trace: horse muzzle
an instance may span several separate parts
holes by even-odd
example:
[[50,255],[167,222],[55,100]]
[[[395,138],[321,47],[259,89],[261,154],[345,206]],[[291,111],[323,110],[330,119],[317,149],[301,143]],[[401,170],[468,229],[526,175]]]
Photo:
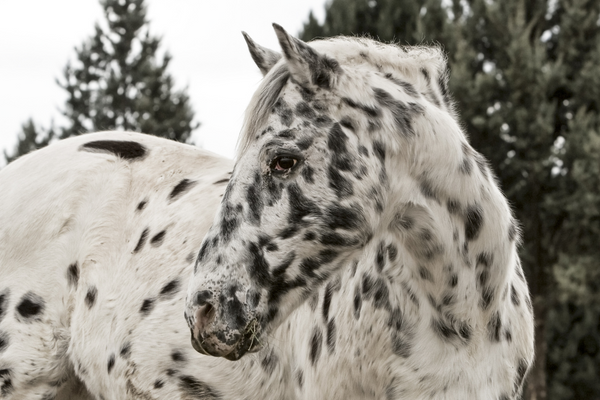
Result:
[[262,346],[260,335],[260,324],[257,318],[249,318],[249,314],[241,303],[235,305],[235,300],[226,300],[224,304],[215,302],[212,292],[205,290],[196,293],[192,301],[188,303],[185,313],[186,320],[191,332],[191,342],[194,349],[202,354],[225,358],[229,360],[237,360],[247,353],[258,351]]

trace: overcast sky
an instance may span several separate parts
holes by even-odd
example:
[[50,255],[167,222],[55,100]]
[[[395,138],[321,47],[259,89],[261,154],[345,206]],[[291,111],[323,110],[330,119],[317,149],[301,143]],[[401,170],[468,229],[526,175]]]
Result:
[[[258,44],[275,49],[279,49],[271,23],[278,23],[291,33],[297,36],[311,9],[319,20],[323,20],[325,0],[219,0],[215,1],[195,0],[147,0],[151,32],[162,37],[162,49],[170,52],[173,57],[169,70],[175,80],[177,88],[187,87],[197,119],[202,124],[194,136],[195,143],[220,154],[232,157],[244,110],[261,77],[260,73],[249,56],[241,31],[246,31]],[[12,150],[22,123],[30,117],[37,123],[48,126],[53,118],[57,125],[61,125],[61,116],[58,110],[62,108],[66,99],[65,93],[54,81],[61,76],[67,61],[74,58],[74,48],[93,34],[94,23],[104,18],[98,0],[31,0],[9,1],[0,0],[0,149]],[[4,165],[4,157],[0,155],[0,166]]]

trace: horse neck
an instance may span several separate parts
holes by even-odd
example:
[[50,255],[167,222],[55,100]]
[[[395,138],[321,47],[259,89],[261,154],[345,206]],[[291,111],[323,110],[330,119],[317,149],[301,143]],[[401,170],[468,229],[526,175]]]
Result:
[[[483,158],[469,146],[456,123],[438,115],[426,121],[418,120],[420,136],[405,151],[412,153],[397,157],[391,157],[386,167],[391,178],[386,215],[381,219],[392,223],[380,230],[379,238],[374,239],[372,246],[377,249],[383,237],[388,237],[400,249],[395,268],[401,281],[413,286],[425,296],[432,305],[439,309],[444,302],[465,313],[476,311],[487,315],[497,309],[508,288],[507,284],[517,264],[515,245],[515,226],[508,206]],[[451,131],[443,132],[438,129],[442,126]]]

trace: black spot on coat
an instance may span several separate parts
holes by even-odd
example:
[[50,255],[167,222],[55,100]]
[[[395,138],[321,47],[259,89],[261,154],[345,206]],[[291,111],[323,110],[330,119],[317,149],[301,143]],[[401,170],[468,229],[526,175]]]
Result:
[[332,293],[332,288],[330,284],[328,284],[325,289],[322,308],[324,322],[325,321],[326,323],[329,317],[329,311],[331,303]]
[[447,209],[450,214],[459,215],[461,212],[461,206],[458,200],[454,199],[448,199],[446,205],[447,205]]
[[4,351],[9,345],[9,337],[7,333],[2,331],[0,331],[0,352]]
[[127,359],[130,357],[131,353],[131,349],[132,345],[131,342],[125,342],[122,346],[120,352],[120,356],[125,359]]
[[304,382],[303,371],[300,369],[299,369],[296,374],[296,376],[297,382],[299,387],[302,388]]
[[140,211],[144,209],[147,204],[147,200],[144,200],[140,202],[136,208],[137,211]]
[[520,301],[519,296],[513,284],[511,284],[511,300],[513,304],[513,305],[518,306],[520,305]]
[[419,93],[416,90],[413,85],[405,81],[399,79],[395,77],[390,73],[385,73],[385,78],[404,89],[407,95],[414,97],[419,97]]
[[88,307],[88,309],[92,309],[91,308],[95,303],[97,295],[97,288],[94,286],[90,286],[85,297],[85,302]]
[[187,179],[182,179],[173,189],[169,195],[169,199],[172,201],[176,199],[197,184],[197,182],[195,181],[190,180],[186,178]]
[[361,292],[359,287],[358,285],[355,289],[354,297],[353,302],[353,313],[354,317],[358,320],[359,319],[362,306],[362,301]]
[[410,333],[405,324],[401,310],[397,307],[390,311],[388,322],[388,327],[392,329],[391,340],[393,353],[400,357],[406,358],[410,356],[411,347],[410,342]]
[[152,246],[156,247],[160,246],[163,242],[167,231],[163,230],[159,232],[159,233],[152,237],[151,241],[150,242]]
[[376,156],[377,156],[381,163],[385,162],[386,155],[386,151],[385,146],[382,142],[375,140],[373,143],[373,151]]
[[206,257],[208,248],[210,244],[210,239],[209,241],[207,237],[203,242],[197,256],[197,262],[201,262],[204,261],[205,257]]
[[518,363],[517,370],[517,375],[514,384],[514,392],[519,392],[523,384],[524,379],[529,368],[528,362],[524,359],[520,359]]
[[171,359],[175,362],[179,362],[179,363],[187,361],[186,360],[186,358],[182,351],[178,350],[174,350],[171,354]]
[[260,224],[261,215],[264,207],[264,204],[261,195],[261,191],[262,181],[260,173],[256,172],[255,174],[253,183],[247,186],[246,191],[246,201],[248,205],[249,209],[249,217],[250,222],[256,225]]
[[433,276],[427,267],[423,266],[419,266],[419,270],[418,270],[420,278],[430,282],[433,282]]
[[299,186],[295,183],[291,183],[287,188],[289,196],[289,202],[290,212],[288,222],[293,226],[305,223],[304,218],[310,215],[315,216],[322,214],[316,203],[306,197]]
[[108,360],[107,367],[108,374],[110,374],[114,366],[115,362],[115,355],[113,354],[111,354]]
[[310,350],[309,357],[310,361],[313,366],[317,363],[321,353],[323,337],[322,333],[319,327],[314,327],[312,335],[310,341]]
[[385,255],[386,249],[383,242],[381,242],[378,248],[376,256],[376,263],[377,271],[380,272],[382,271],[385,265]]
[[135,253],[139,252],[143,247],[147,239],[149,233],[149,229],[147,228],[145,228],[142,233],[140,237],[136,246],[133,251]]
[[308,165],[304,165],[302,169],[302,170],[301,174],[306,183],[311,184],[315,183],[314,182],[314,177],[313,179],[314,173],[314,169]]
[[452,287],[456,287],[456,286],[458,283],[458,276],[456,273],[452,273],[450,276],[449,281],[449,285]]
[[163,286],[160,291],[160,295],[164,297],[169,297],[176,293],[180,288],[180,281],[177,279],[173,279]]
[[377,101],[383,106],[389,109],[393,117],[400,134],[406,137],[410,137],[415,135],[412,123],[413,117],[417,114],[421,114],[424,112],[424,108],[420,105],[416,103],[410,103],[406,104],[399,100],[392,97],[389,93],[382,89],[378,88],[373,88]]
[[355,127],[353,121],[348,117],[343,117],[339,122],[341,126],[352,131],[355,131]]
[[493,255],[487,252],[483,252],[478,254],[476,260],[477,266],[482,266],[486,268],[488,268],[492,265],[493,259]]
[[332,318],[327,324],[327,330],[326,341],[328,348],[330,354],[334,352],[335,351],[336,333],[336,329],[335,320]]
[[273,349],[271,349],[264,358],[263,358],[261,362],[261,366],[265,372],[268,376],[271,376],[278,362],[278,358]]
[[[236,296],[236,292],[240,290],[238,286],[234,284],[227,287],[219,294],[219,303],[222,309],[222,315],[224,315],[225,321],[230,328],[242,330],[245,326],[246,322],[245,316],[244,305]],[[225,343],[229,343],[226,340]]]
[[476,204],[468,207],[467,208],[465,216],[465,236],[468,241],[476,240],[478,236],[483,225],[483,212],[480,206]]
[[361,213],[352,208],[346,207],[336,203],[331,207],[328,208],[325,213],[325,222],[328,228],[332,230],[340,229],[351,230],[355,230],[361,226],[365,219]]
[[130,161],[144,158],[147,152],[147,149],[139,143],[132,141],[99,140],[86,143],[81,146],[79,150],[97,152],[111,153],[119,157]]
[[492,315],[488,323],[488,336],[491,342],[500,342],[500,336],[502,324],[500,313],[497,311],[492,314]]
[[12,370],[8,368],[6,369],[1,369],[0,372],[0,383],[2,383],[2,386],[0,391],[0,395],[3,397],[7,396],[12,392],[14,388],[12,382],[11,376]]
[[420,70],[421,73],[425,79],[428,84],[430,83],[430,77],[429,73],[426,68],[422,67]]
[[0,293],[0,323],[2,320],[7,312],[10,293],[10,290],[7,288]]
[[178,378],[179,381],[178,386],[183,393],[190,398],[201,400],[218,400],[222,398],[222,396],[216,390],[206,383],[192,376],[183,375]]
[[314,137],[312,136],[305,136],[296,141],[296,144],[300,150],[305,150],[309,148],[312,144],[314,140]]
[[146,316],[151,312],[154,307],[155,299],[151,298],[148,298],[143,301],[141,308],[140,306],[140,313],[144,316]]
[[27,320],[38,318],[39,315],[43,313],[45,306],[45,301],[38,295],[30,291],[24,294],[16,308],[19,315]]
[[79,275],[79,270],[77,262],[75,262],[69,266],[67,272],[67,277],[69,286],[72,287],[76,288],[78,283]]
[[234,232],[236,231],[240,224],[240,216],[239,218],[240,211],[244,208],[240,205],[234,208],[233,205],[224,199],[222,206],[221,215],[220,230],[220,234],[224,242],[228,242],[231,238]]
[[387,246],[388,259],[389,257],[390,262],[395,262],[398,254],[398,250],[396,246],[392,244],[391,244]]
[[380,111],[380,110],[374,107],[368,106],[367,105],[358,103],[353,100],[349,98],[348,98],[343,97],[342,101],[352,108],[357,109],[363,112],[368,116],[373,118],[375,117],[379,117]]
[[339,154],[343,154],[347,152],[347,144],[348,138],[341,128],[339,123],[333,125],[328,134],[328,138],[327,143],[329,149],[333,152]]
[[481,300],[480,305],[482,309],[487,310],[494,299],[495,295],[495,291],[492,287],[485,285],[487,286],[483,287],[482,296]]
[[438,202],[439,204],[439,199],[438,194],[437,194],[431,181],[427,178],[423,177],[419,183],[419,187],[422,194],[426,197],[434,200]]
[[288,105],[283,99],[279,98],[276,102],[273,107],[273,113],[277,114],[280,118],[281,123],[285,126],[289,127],[293,121],[294,117],[294,114],[292,110]]
[[459,167],[459,171],[463,174],[466,175],[470,175],[472,170],[472,163],[471,159],[465,157]]
[[264,256],[263,250],[255,243],[250,243],[248,249],[250,257],[250,261],[246,267],[248,273],[250,278],[253,282],[257,283],[260,287],[264,287],[268,286],[271,280],[269,269],[269,265]]
[[300,102],[296,105],[296,113],[299,117],[309,119],[313,119],[316,115],[315,111],[311,108],[307,102],[304,101]]

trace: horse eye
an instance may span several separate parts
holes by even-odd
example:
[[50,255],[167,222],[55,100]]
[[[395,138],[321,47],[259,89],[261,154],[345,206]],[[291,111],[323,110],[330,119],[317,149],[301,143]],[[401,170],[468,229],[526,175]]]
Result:
[[284,172],[288,171],[292,168],[297,164],[297,159],[287,156],[278,156],[273,159],[270,165],[272,171],[280,172]]

